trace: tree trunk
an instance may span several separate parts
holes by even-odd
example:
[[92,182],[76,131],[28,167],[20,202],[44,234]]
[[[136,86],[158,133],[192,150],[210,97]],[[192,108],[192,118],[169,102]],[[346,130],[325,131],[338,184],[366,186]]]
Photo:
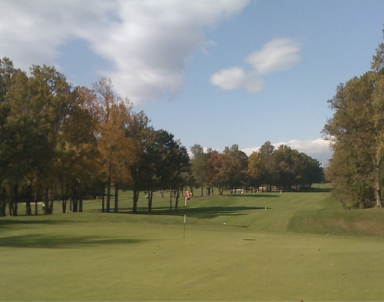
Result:
[[62,200],[62,212],[65,213],[66,213],[67,196],[68,189],[68,185],[67,183],[65,187],[63,181],[61,184]]
[[172,211],[172,206],[173,208],[172,201],[172,188],[170,191],[169,203],[170,205],[170,211]]
[[2,217],[6,216],[6,204],[4,200],[1,200],[0,203],[0,217]]
[[[110,201],[111,183],[111,176],[112,166],[110,161],[109,160],[108,167],[107,185],[107,199],[106,212],[110,212]],[[112,155],[112,150],[110,150],[110,159]]]
[[38,193],[36,190],[35,195],[35,215],[38,215]]
[[8,207],[8,212],[11,217],[13,214],[13,204],[12,197],[9,198]]
[[49,198],[48,196],[49,190],[48,186],[45,186],[44,191],[44,201],[43,199],[44,205],[44,213],[45,215],[49,214]]
[[152,210],[152,200],[153,194],[152,190],[149,190],[148,195],[148,212],[151,212]]
[[3,188],[0,193],[0,216],[6,216],[6,196],[5,189]]
[[71,199],[72,203],[72,211],[74,212],[78,212],[78,197],[77,186],[75,190],[73,193],[73,195]]
[[381,198],[381,191],[380,174],[380,167],[379,165],[375,165],[376,173],[375,177],[376,183],[376,207],[382,207]]
[[102,194],[101,198],[102,202],[102,212],[105,212],[105,183],[103,183],[102,188]]
[[138,209],[137,208],[138,200],[140,191],[135,189],[133,191],[133,204],[132,211],[133,213],[137,213]]
[[114,212],[117,213],[118,211],[118,184],[116,181],[115,185],[115,189],[114,204]]
[[180,194],[180,190],[178,188],[177,191],[175,201],[175,210],[177,211],[178,210],[178,206]]
[[12,214],[13,216],[17,216],[18,214],[18,186],[16,183],[13,188],[13,197],[12,210]]
[[53,209],[55,196],[55,192],[56,190],[54,184],[51,188],[50,200],[49,207],[49,211],[51,215],[53,213]]
[[79,202],[79,212],[83,212],[83,197],[81,184],[79,184],[78,198]]
[[223,195],[223,188],[219,187],[218,190],[218,195]]
[[111,185],[111,180],[110,176],[108,176],[107,185],[107,197],[106,208],[106,212],[110,212],[110,201]]
[[65,213],[66,213],[67,200],[66,197],[62,199],[62,212]]
[[27,197],[26,202],[26,216],[30,216],[31,214],[31,205],[29,197]]
[[77,197],[74,197],[72,200],[72,211],[74,212],[78,212],[78,202]]

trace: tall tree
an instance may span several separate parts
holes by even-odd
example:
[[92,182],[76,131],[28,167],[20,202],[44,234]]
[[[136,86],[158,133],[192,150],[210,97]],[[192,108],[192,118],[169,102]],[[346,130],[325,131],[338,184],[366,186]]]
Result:
[[[131,182],[130,166],[134,158],[134,149],[133,140],[125,135],[125,124],[129,122],[129,116],[126,111],[126,107],[122,104],[119,105],[121,106],[113,105],[110,110],[111,113],[108,122],[103,125],[102,135],[99,140],[99,147],[100,153],[103,159],[105,170],[107,177],[107,190],[109,194],[110,192],[111,183],[114,183],[115,189],[115,196],[116,196],[119,182],[127,184]],[[110,212],[110,198],[108,193],[107,198],[107,212]],[[118,206],[118,200],[115,199],[114,211],[117,212]]]
[[[382,208],[381,192],[382,178],[381,174],[384,156],[384,111],[383,84],[384,80],[383,69],[383,64],[384,44],[380,44],[373,59],[371,66],[373,70],[360,77],[354,77],[345,84],[341,84],[338,88],[335,97],[329,101],[331,109],[335,111],[332,117],[324,127],[323,131],[333,143],[334,155],[330,166],[341,165],[342,160],[350,162],[348,163],[354,168],[346,170],[355,174],[343,177],[338,176],[337,167],[330,169],[331,174],[334,173],[333,182],[339,181],[339,188],[344,187],[344,191],[351,190],[359,193],[354,195],[355,200],[351,203],[356,207],[361,207],[367,205],[366,197],[370,195],[370,190],[373,189],[375,193],[375,205]],[[347,183],[343,179],[351,177],[353,181]]]
[[252,152],[248,159],[248,168],[247,173],[249,177],[249,182],[252,187],[258,189],[263,184],[262,173],[262,160],[261,156],[259,152]]
[[277,176],[277,172],[275,162],[273,155],[273,154],[275,150],[274,146],[268,141],[267,140],[260,148],[259,152],[261,159],[261,163],[259,171],[261,179],[263,179],[264,184],[267,185],[267,190],[269,191],[271,190],[271,186],[275,183]]
[[207,181],[206,160],[207,159],[206,154],[202,146],[198,144],[194,144],[190,149],[192,154],[191,165],[192,172],[195,180],[201,189],[201,196],[205,195],[204,194],[204,185],[205,187]]
[[55,174],[57,178],[59,188],[61,193],[62,209],[65,213],[68,198],[71,198],[72,211],[82,211],[82,201],[81,194],[83,194],[85,189],[90,183],[94,183],[99,176],[100,162],[95,133],[97,125],[96,120],[89,108],[89,94],[85,93],[86,89],[83,87],[76,87],[73,93],[74,98],[69,110],[69,115],[64,121],[57,148],[57,152],[60,157],[55,166],[56,170]]
[[215,150],[208,150],[207,155],[207,175],[208,183],[212,186],[218,187],[218,194],[221,195],[223,194],[223,191],[227,184],[227,177],[225,167],[226,169],[226,164],[228,155],[219,152]]
[[[64,76],[51,67],[43,66],[33,66],[29,77],[24,73],[20,72],[16,74],[12,85],[8,90],[6,96],[8,103],[12,109],[7,119],[10,128],[14,133],[12,141],[15,151],[12,156],[16,156],[17,152],[22,152],[12,162],[12,167],[10,171],[12,174],[12,189],[15,208],[13,209],[14,215],[17,214],[17,208],[16,195],[21,184],[26,181],[24,179],[33,173],[44,183],[46,193],[52,185],[54,178],[51,167],[55,159],[55,152],[58,136],[64,120],[68,115],[68,104],[71,97],[71,87],[66,81]],[[45,213],[49,215],[48,199],[45,197]]]
[[129,126],[126,130],[127,136],[133,139],[136,147],[135,152],[135,161],[131,164],[130,168],[132,177],[133,199],[132,212],[135,213],[138,211],[138,201],[140,192],[147,189],[148,175],[146,172],[148,168],[146,160],[147,160],[146,150],[148,145],[151,141],[150,137],[152,132],[154,131],[153,127],[149,125],[150,121],[143,111],[131,114],[131,122]]
[[273,156],[276,162],[276,167],[278,175],[276,181],[276,185],[281,188],[288,190],[296,183],[297,179],[298,173],[297,169],[300,164],[299,154],[297,150],[293,150],[288,146],[284,145],[280,145],[273,154]]
[[155,189],[157,190],[167,188],[176,191],[176,209],[179,196],[179,192],[183,184],[182,173],[188,171],[189,163],[189,158],[185,148],[181,144],[179,141],[175,140],[173,134],[170,133],[164,130],[160,130],[156,131],[152,131],[150,142],[146,149],[147,172],[150,177],[148,179],[148,210],[151,211],[152,207],[152,193]]
[[110,213],[111,203],[111,185],[114,184],[115,188],[115,198],[114,211],[118,212],[118,200],[117,196],[119,183],[127,183],[131,181],[130,165],[133,161],[134,155],[134,146],[133,139],[127,135],[127,129],[131,121],[131,103],[127,100],[123,100],[115,96],[111,81],[106,79],[102,79],[93,85],[97,95],[97,105],[95,111],[99,116],[99,136],[98,145],[106,177],[107,193],[107,198],[106,211]]
[[7,100],[6,95],[11,86],[12,86],[15,79],[15,75],[21,71],[15,69],[12,62],[8,58],[0,59],[0,216],[6,216],[6,208],[9,198],[9,174],[10,170],[9,166],[10,162],[10,155],[12,155],[12,149],[9,144],[12,140],[13,135],[9,126],[8,118],[11,111],[11,106]]
[[227,182],[227,186],[232,190],[243,186],[245,180],[246,172],[248,164],[248,157],[243,151],[239,150],[238,145],[234,143],[230,148],[226,146],[223,152],[226,156],[225,166],[226,168]]

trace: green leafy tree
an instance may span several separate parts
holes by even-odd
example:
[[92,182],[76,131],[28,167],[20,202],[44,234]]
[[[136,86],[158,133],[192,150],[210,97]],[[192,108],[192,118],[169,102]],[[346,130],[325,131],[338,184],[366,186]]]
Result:
[[228,155],[219,152],[215,150],[208,150],[207,155],[207,176],[208,182],[210,186],[214,186],[218,188],[218,194],[221,195],[223,194],[223,191],[227,184],[227,177],[225,169],[226,165],[226,162]]
[[277,172],[275,162],[273,155],[273,154],[275,150],[274,146],[268,141],[267,140],[260,148],[259,152],[261,160],[260,161],[259,173],[260,177],[263,181],[263,184],[267,185],[267,190],[270,191],[272,186],[276,181],[277,176]]
[[[40,189],[41,185],[36,184],[40,183],[44,188],[45,213],[51,213],[53,205],[52,200],[48,205],[48,191],[53,191],[57,171],[55,168],[60,157],[60,152],[57,148],[62,130],[63,123],[70,115],[69,109],[73,106],[73,95],[71,87],[66,81],[64,76],[50,67],[33,66],[29,78],[25,73],[19,72],[12,78],[12,83],[5,96],[11,111],[7,118],[8,128],[13,134],[8,146],[15,151],[9,153],[12,157],[8,171],[13,174],[11,183],[13,195],[13,215],[17,215],[17,193],[22,190],[22,185],[31,188]],[[27,215],[31,212],[27,202]]]
[[207,167],[206,163],[207,157],[202,146],[198,144],[196,144],[191,147],[192,158],[191,161],[191,167],[192,173],[197,185],[201,188],[201,196],[205,195],[204,194],[204,188],[207,183],[207,173],[206,169]]
[[[168,172],[167,178],[164,184],[171,190],[175,192],[175,208],[177,211],[179,201],[180,193],[187,184],[188,182],[188,177],[190,174],[190,159],[187,150],[181,143],[179,140],[175,140],[172,138],[168,146],[168,150],[163,157],[167,167]],[[170,208],[172,211],[172,201],[170,198]]]
[[138,208],[138,204],[139,196],[140,192],[147,189],[147,184],[150,180],[149,174],[147,172],[148,167],[147,164],[147,149],[151,142],[151,134],[154,130],[152,126],[148,125],[150,121],[143,111],[131,114],[131,121],[129,125],[126,130],[126,135],[134,140],[135,146],[135,160],[130,166],[131,173],[132,177],[133,199],[132,212],[137,214]]
[[238,188],[243,186],[245,182],[246,172],[248,165],[248,157],[243,151],[239,150],[238,145],[234,143],[230,148],[226,146],[223,152],[226,156],[225,167],[225,171],[227,179],[227,185],[230,189],[235,190]]
[[95,136],[97,124],[92,112],[88,110],[88,105],[89,95],[85,94],[86,88],[77,86],[73,93],[74,97],[71,103],[68,117],[64,120],[57,147],[58,161],[54,167],[56,170],[55,174],[57,178],[62,204],[63,213],[65,214],[68,198],[71,199],[72,210],[82,212],[82,196],[88,185],[94,184],[99,175],[100,164],[99,155],[97,148],[97,141]]
[[[344,84],[339,85],[335,97],[329,101],[330,107],[335,111],[332,118],[328,120],[323,131],[333,144],[334,156],[330,163],[329,174],[337,189],[340,199],[350,199],[348,203],[353,207],[369,207],[373,189],[375,197],[375,207],[382,207],[381,193],[382,179],[382,168],[384,156],[384,107],[383,88],[384,84],[383,63],[384,44],[380,44],[372,63],[372,70],[360,77],[355,77]],[[342,162],[348,162],[348,168]]]
[[253,192],[256,187],[256,191],[263,183],[262,172],[262,167],[263,163],[262,161],[262,157],[259,152],[252,152],[252,153],[248,158],[248,168],[247,172],[249,181],[249,183],[253,188]]

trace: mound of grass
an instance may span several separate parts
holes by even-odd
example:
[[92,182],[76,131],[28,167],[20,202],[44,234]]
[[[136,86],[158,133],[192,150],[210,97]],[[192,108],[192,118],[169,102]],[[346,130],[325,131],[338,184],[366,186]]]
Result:
[[381,209],[353,210],[335,209],[332,210],[327,208],[315,211],[300,211],[291,219],[287,228],[288,231],[304,233],[323,234],[345,235],[354,236],[375,236],[384,237],[384,211]]

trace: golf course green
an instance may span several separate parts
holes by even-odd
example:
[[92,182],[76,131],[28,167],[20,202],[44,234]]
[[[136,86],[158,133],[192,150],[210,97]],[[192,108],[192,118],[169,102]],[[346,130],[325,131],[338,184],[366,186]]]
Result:
[[[185,208],[182,200],[178,211],[169,211],[169,197],[155,194],[152,214],[145,211],[146,200],[143,195],[139,202],[139,214],[131,214],[129,209],[131,205],[130,192],[121,192],[120,213],[100,213],[101,201],[85,201],[83,213],[60,213],[60,203],[55,204],[54,215],[22,216],[0,218],[0,301],[302,301],[384,301],[384,209],[346,210],[334,199],[326,187],[315,185],[312,192],[255,193],[204,197],[192,197]],[[24,211],[20,205],[20,215]],[[184,225],[184,212],[187,218]]]

